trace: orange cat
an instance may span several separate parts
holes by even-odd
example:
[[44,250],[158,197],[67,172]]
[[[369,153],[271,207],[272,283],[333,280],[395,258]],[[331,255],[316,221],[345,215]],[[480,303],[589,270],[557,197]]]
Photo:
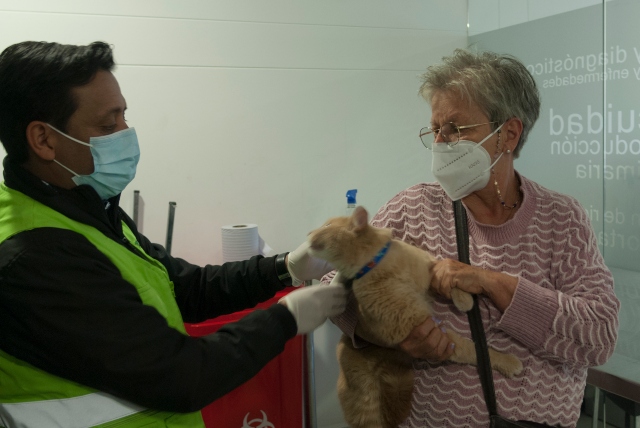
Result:
[[[368,214],[364,208],[358,206],[351,217],[338,217],[330,219],[322,227],[311,232],[309,239],[312,254],[329,262],[337,269],[340,282],[347,278],[354,278],[361,270],[368,270],[363,276],[353,281],[353,292],[357,301],[358,321],[355,333],[373,344],[364,348],[354,349],[351,339],[343,335],[337,349],[340,372],[338,382],[338,395],[347,423],[354,428],[395,428],[409,416],[413,386],[412,357],[395,348],[407,337],[413,328],[431,316],[431,297],[428,292],[434,258],[426,252],[401,241],[392,239],[390,230],[373,227],[368,224]],[[473,342],[448,329],[447,334],[456,345],[451,361],[476,365],[476,354]],[[523,365],[516,357],[489,349],[492,367],[509,377],[519,374]],[[461,311],[467,311],[474,305],[471,295],[458,289],[452,289],[452,300]],[[370,263],[383,253],[378,262]]]

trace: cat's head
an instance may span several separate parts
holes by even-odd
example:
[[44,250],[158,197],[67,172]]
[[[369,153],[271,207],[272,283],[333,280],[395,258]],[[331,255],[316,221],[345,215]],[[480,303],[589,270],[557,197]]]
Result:
[[368,212],[362,207],[357,207],[351,216],[335,217],[328,220],[323,226],[310,232],[308,238],[311,254],[329,262],[340,270],[358,265],[363,257],[369,257],[369,253],[378,251],[382,241],[382,245],[390,239],[390,231],[368,225]]

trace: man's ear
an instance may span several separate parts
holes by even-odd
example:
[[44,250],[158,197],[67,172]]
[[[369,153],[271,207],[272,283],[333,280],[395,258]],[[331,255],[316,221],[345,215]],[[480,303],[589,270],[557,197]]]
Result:
[[50,161],[55,159],[55,150],[57,137],[54,132],[45,122],[39,121],[32,121],[27,125],[26,132],[27,143],[32,152],[40,159]]
[[508,149],[513,153],[517,146],[523,131],[523,124],[521,120],[517,117],[513,117],[505,122],[505,123],[501,129],[503,137],[503,146],[505,150]]

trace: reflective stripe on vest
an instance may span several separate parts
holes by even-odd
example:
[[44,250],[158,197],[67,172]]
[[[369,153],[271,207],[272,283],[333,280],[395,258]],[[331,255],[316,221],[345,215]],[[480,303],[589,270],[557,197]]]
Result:
[[60,428],[86,428],[102,424],[134,414],[146,409],[105,393],[93,393],[86,395],[72,398],[16,403],[0,403],[0,421],[6,428],[31,428],[35,427]]

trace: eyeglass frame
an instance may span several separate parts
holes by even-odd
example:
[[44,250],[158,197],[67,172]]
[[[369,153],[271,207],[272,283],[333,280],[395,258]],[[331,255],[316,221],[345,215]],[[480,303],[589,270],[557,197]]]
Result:
[[[446,122],[445,125],[450,123],[457,132],[458,136],[454,144],[449,141],[444,141],[449,147],[453,147],[459,142],[461,135],[461,130],[467,129],[487,124],[491,124],[500,123],[497,121],[492,121],[490,122],[482,123],[478,124],[468,125],[459,126],[452,122]],[[432,147],[429,148],[423,139],[423,137],[430,134],[434,135],[431,145],[432,146],[436,139],[438,135],[442,135],[441,130],[442,126],[436,130],[434,130],[430,127],[424,127],[420,129],[419,133],[419,137],[424,146],[429,150],[432,150]],[[428,129],[430,131],[423,133],[423,132],[424,129]]]

